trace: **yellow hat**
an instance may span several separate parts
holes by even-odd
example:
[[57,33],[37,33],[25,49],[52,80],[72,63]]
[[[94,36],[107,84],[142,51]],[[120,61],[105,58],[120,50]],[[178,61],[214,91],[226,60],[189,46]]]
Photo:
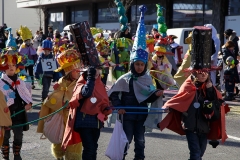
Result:
[[104,32],[103,31],[103,30],[99,28],[92,27],[90,28],[92,35],[96,35],[96,34]]
[[30,39],[32,39],[32,32],[29,30],[30,29],[25,26],[24,27],[22,26],[21,26],[18,32],[20,35],[23,41]]
[[100,41],[96,43],[96,48],[98,52],[102,55],[103,54],[108,54],[108,53],[110,49],[110,47],[107,41],[103,39],[101,40]]
[[67,74],[73,70],[76,69],[80,69],[81,66],[80,55],[76,50],[72,49],[67,49],[69,50],[66,50],[59,55],[58,54],[57,61],[60,66],[59,68],[54,71],[57,72],[58,72],[62,70],[63,69],[65,73],[66,74]]

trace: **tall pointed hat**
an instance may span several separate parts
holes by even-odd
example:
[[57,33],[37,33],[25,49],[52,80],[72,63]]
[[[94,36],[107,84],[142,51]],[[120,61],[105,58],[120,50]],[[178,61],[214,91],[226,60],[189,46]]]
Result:
[[5,30],[9,32],[8,37],[8,39],[6,43],[6,47],[8,48],[12,47],[11,48],[17,49],[16,39],[14,38],[12,32],[12,28],[6,28]]
[[136,33],[136,37],[135,37],[133,46],[130,58],[130,60],[136,62],[134,61],[140,60],[146,63],[148,59],[148,52],[146,52],[146,34],[144,22],[144,14],[147,10],[146,6],[145,5],[141,5],[139,8],[139,10],[141,14],[139,22]]

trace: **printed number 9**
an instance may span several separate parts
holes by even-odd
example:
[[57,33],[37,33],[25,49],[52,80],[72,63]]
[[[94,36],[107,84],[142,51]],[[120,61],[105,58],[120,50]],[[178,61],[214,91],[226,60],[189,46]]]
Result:
[[48,69],[52,69],[52,66],[51,62],[47,62],[46,65],[47,63]]

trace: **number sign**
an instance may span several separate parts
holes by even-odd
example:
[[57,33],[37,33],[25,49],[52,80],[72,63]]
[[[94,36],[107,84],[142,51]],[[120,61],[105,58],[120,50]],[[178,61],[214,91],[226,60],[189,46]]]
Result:
[[43,59],[42,62],[41,61],[43,71],[53,71],[57,69],[57,67],[56,60],[52,59]]

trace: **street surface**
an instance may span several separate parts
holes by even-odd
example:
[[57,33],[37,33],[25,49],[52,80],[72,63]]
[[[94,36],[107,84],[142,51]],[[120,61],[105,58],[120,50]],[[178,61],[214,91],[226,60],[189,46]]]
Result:
[[[162,132],[159,130],[155,130],[151,133],[147,133],[146,136],[145,160],[187,160],[189,157],[189,153],[185,136],[181,136],[174,133],[166,129]],[[240,104],[235,103],[233,107],[231,112],[226,117],[226,126],[229,137],[225,143],[220,145],[215,149],[208,145],[203,160],[240,160],[240,122],[239,124],[240,116]],[[23,160],[55,160],[51,154],[50,143],[47,139],[43,140],[40,139],[41,135],[42,134],[36,133],[37,123],[33,123],[30,127],[30,131],[24,132],[24,137],[22,151],[21,155],[22,155]],[[103,128],[101,134],[99,141],[98,154],[98,160],[107,160],[109,159],[105,156],[105,152],[112,134],[114,125],[109,128]],[[40,103],[41,97],[41,90],[37,88],[32,91],[33,96],[34,104]],[[29,121],[37,119],[40,106],[39,106],[34,109],[28,112]],[[131,144],[126,160],[132,160],[134,157],[134,146],[135,145]],[[169,99],[175,91],[167,91],[165,99]],[[12,156],[12,154],[9,155]]]

